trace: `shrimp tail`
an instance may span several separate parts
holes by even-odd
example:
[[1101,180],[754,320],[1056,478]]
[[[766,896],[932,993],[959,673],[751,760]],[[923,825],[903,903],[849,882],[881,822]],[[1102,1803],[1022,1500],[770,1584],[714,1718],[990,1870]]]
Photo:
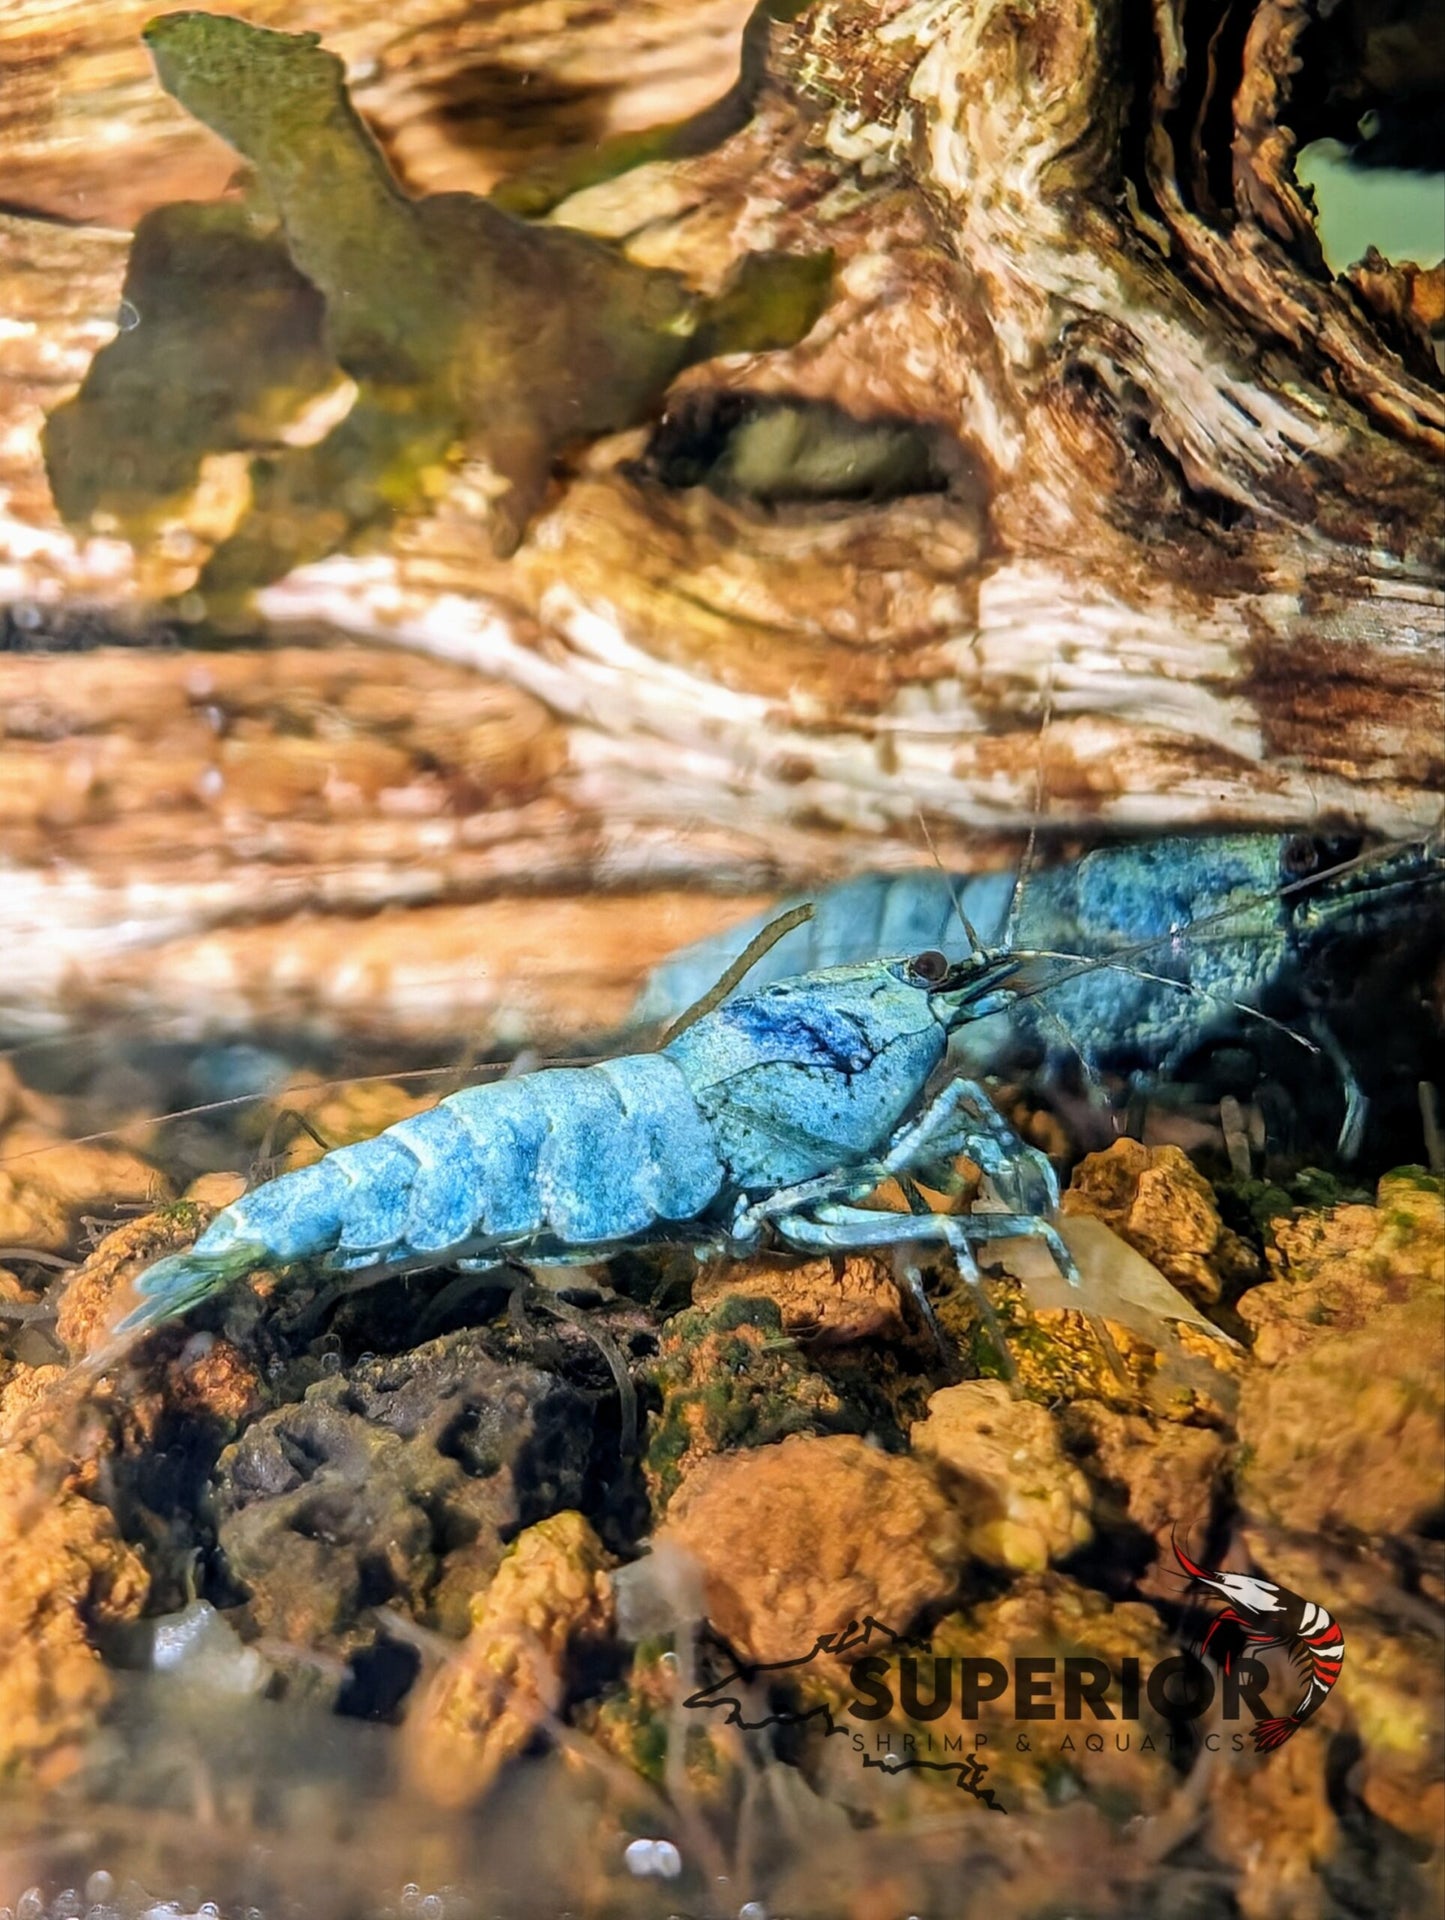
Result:
[[134,1286],[140,1302],[119,1322],[115,1330],[119,1336],[145,1331],[193,1308],[247,1273],[275,1258],[262,1243],[242,1240],[209,1252],[198,1245],[159,1260],[140,1275]]
[[1271,1752],[1282,1746],[1293,1734],[1301,1723],[1293,1716],[1280,1716],[1258,1720],[1252,1729],[1256,1752]]

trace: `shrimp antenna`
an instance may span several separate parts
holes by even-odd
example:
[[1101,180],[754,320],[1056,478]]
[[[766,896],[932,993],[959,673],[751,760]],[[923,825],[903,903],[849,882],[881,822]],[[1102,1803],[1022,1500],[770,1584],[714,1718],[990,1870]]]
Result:
[[[422,1081],[442,1081],[456,1073],[454,1064],[430,1068],[344,1076],[308,1082],[305,1087],[239,1094],[128,1121],[84,1135],[52,1140],[0,1157],[0,1168],[49,1154],[62,1146],[81,1146],[104,1143],[132,1133],[152,1130],[175,1121],[206,1117],[274,1102],[279,1105],[289,1095],[310,1095],[374,1084],[398,1084]],[[505,1075],[509,1062],[488,1062],[470,1068],[467,1072],[480,1078]],[[588,1065],[588,1056],[561,1056],[549,1065]]]
[[[1046,735],[1052,716],[1053,684],[1055,656],[1050,656],[1044,690],[1035,769],[1034,808],[1022,856],[1016,870],[1003,931],[1003,946],[1012,951],[1016,938],[1027,884],[1033,873],[1037,849],[1039,820],[1043,817],[1046,798]],[[1040,1009],[1047,1025],[1059,1036],[1067,1050],[1078,1062],[1088,1086],[1094,1093],[1103,1095],[1103,1083],[1094,1060],[1081,1045],[1063,1017],[1051,1008]]]
[[926,821],[921,805],[914,805],[920,831],[930,854],[944,882],[955,914],[969,943],[971,955],[981,954],[984,950],[976,929],[964,909],[961,898],[954,885],[953,876],[944,868]]
[[1135,965],[1132,956],[1149,952],[1171,936],[1165,935],[1105,958],[1088,957],[1063,951],[1033,948],[1020,950],[1019,959],[1051,959],[1076,963],[1071,971],[1056,978],[1021,988],[1013,998],[1019,1001],[1029,1000],[1075,978],[1101,970],[1116,970],[1152,984],[1164,986],[1186,995],[1195,995],[1243,1014],[1273,1029],[1317,1057],[1325,1050],[1288,1024],[1248,1004],[1191,981],[1181,981]]
[[756,963],[789,932],[814,917],[814,903],[805,902],[786,911],[767,923],[727,968],[714,985],[671,1024],[656,1043],[657,1051],[664,1047],[712,1011],[728,997]]
[[1050,655],[1044,690],[1035,769],[1034,807],[1023,854],[1016,872],[1003,932],[1003,944],[1010,949],[1015,940],[1026,884],[1032,873],[1037,844],[1038,824],[1043,815],[1046,796],[1045,752],[1047,731],[1051,722],[1055,657]]

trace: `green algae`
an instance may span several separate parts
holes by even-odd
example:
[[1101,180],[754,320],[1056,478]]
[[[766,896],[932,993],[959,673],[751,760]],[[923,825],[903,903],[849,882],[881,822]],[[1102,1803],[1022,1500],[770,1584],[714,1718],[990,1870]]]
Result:
[[709,1310],[692,1308],[670,1319],[661,1333],[659,1356],[650,1369],[651,1384],[661,1397],[661,1411],[653,1423],[643,1465],[656,1515],[661,1515],[688,1466],[715,1453],[766,1445],[793,1434],[828,1431],[851,1424],[830,1382],[811,1368],[784,1331],[780,1312],[774,1301],[730,1294]]
[[123,332],[94,359],[77,397],[52,412],[45,429],[44,448],[56,505],[68,524],[85,524],[98,514],[110,514],[133,539],[144,538],[165,516],[178,511],[196,484],[206,454],[246,450],[271,439],[306,400],[321,395],[340,375],[324,340],[325,308],[321,296],[293,264],[276,223],[249,201],[180,203],[146,214],[137,227],[122,288]]
[[[222,604],[421,505],[440,470],[459,456],[485,461],[500,486],[487,523],[498,556],[513,553],[545,496],[554,459],[564,448],[647,420],[684,367],[717,354],[790,347],[809,330],[829,296],[831,257],[746,254],[716,297],[699,294],[678,273],[636,265],[620,249],[560,225],[530,226],[491,201],[459,192],[414,199],[402,190],[346,94],[343,64],[312,35],[272,32],[226,16],[181,12],[155,18],[144,31],[162,87],[248,160],[255,179],[249,202],[163,211],[143,223],[125,294],[141,322],[98,355],[80,395],[52,419],[45,446],[54,495],[67,522],[84,525],[99,506],[136,540],[178,503],[209,452],[254,449],[249,507],[202,571],[197,590]],[[313,446],[276,445],[275,427],[300,398],[324,391],[341,373],[357,386],[348,416]]]

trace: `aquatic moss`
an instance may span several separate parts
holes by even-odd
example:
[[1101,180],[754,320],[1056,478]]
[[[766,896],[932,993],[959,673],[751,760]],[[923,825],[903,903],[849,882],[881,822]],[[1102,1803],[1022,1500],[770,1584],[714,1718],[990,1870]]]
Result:
[[1305,1165],[1282,1182],[1257,1178],[1219,1177],[1212,1182],[1224,1222],[1263,1250],[1273,1243],[1275,1222],[1300,1210],[1323,1211],[1337,1205],[1370,1203],[1373,1193],[1324,1169]]

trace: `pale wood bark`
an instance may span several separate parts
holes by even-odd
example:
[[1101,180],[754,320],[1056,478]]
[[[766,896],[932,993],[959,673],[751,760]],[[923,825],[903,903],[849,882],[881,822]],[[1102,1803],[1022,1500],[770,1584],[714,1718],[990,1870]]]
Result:
[[[473,474],[365,554],[332,557],[259,594],[257,650],[200,656],[159,603],[192,580],[209,540],[202,516],[141,546],[63,527],[48,495],[39,430],[113,331],[131,220],[151,205],[221,192],[235,157],[158,91],[136,34],[147,7],[16,3],[0,26],[0,62],[12,70],[0,128],[0,592],[20,642],[169,639],[164,650],[22,652],[0,661],[0,843],[15,964],[2,998],[41,1023],[78,1004],[202,1009],[212,979],[292,982],[236,992],[235,1017],[315,1010],[363,912],[373,987],[338,995],[347,1021],[414,1031],[406,957],[420,941],[496,943],[506,914],[529,916],[568,953],[544,1018],[503,1020],[504,1037],[620,1014],[628,982],[657,951],[734,909],[681,900],[688,880],[736,892],[921,857],[920,809],[953,860],[999,853],[998,834],[1035,820],[1070,830],[1335,822],[1402,834],[1434,822],[1445,754],[1439,489],[1445,398],[1407,282],[1382,265],[1369,298],[1325,272],[1291,171],[1290,108],[1314,13],[1296,0],[1263,0],[1227,63],[1200,7],[1061,0],[1025,12],[1000,0],[827,0],[773,35],[770,78],[751,121],[716,150],[575,195],[564,216],[712,289],[747,247],[835,250],[835,300],[799,348],[694,367],[681,390],[748,389],[924,422],[957,438],[982,478],[983,502],[951,494],[777,516],[638,477],[645,430],[581,449],[513,560],[492,558]],[[639,126],[692,110],[727,86],[740,9],[646,4],[606,17],[564,0],[485,13],[418,0],[387,8],[271,2],[249,15],[276,27],[315,27],[355,65],[355,96],[411,190],[484,190],[539,138],[514,111],[523,70],[548,100],[550,138]],[[429,1020],[489,1019],[487,999],[431,971]],[[619,915],[617,887],[660,893]]]

